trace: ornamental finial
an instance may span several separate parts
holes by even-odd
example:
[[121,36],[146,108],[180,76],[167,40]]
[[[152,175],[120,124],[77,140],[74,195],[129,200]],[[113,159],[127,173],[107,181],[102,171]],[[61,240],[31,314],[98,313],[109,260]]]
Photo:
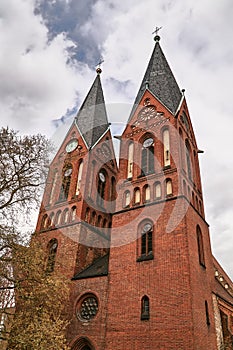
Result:
[[101,74],[102,70],[100,67],[101,65],[104,61],[102,57],[101,57],[96,67],[97,67],[96,70],[96,71],[98,75]]
[[160,29],[161,31],[162,27],[163,26],[159,27],[156,26],[155,31],[151,34],[156,34],[154,38],[154,39],[156,42],[160,40],[160,35],[159,37],[158,33]]

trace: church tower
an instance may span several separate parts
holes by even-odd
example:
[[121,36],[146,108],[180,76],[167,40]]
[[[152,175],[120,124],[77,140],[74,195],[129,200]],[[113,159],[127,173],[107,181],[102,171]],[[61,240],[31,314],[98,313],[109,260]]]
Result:
[[185,349],[194,349],[199,350],[216,349],[216,340],[212,296],[213,265],[208,226],[205,220],[198,159],[198,150],[184,94],[179,88],[160,46],[158,34],[155,38],[155,46],[126,127],[121,137],[121,144],[116,211],[113,216],[109,268],[109,295],[106,349]]
[[116,162],[100,78],[101,68],[97,68],[97,76],[51,165],[40,211],[35,236],[42,241],[47,252],[46,270],[50,273],[62,272],[71,280],[70,303],[67,307],[68,326],[67,336],[71,350],[145,350],[149,349],[172,350],[213,350],[232,349],[233,320],[233,284],[216,260],[212,257],[208,225],[205,219],[198,155],[200,151],[197,145],[184,93],[179,87],[160,46],[160,38],[156,33],[155,46],[123,134],[117,137],[120,141],[119,168]]

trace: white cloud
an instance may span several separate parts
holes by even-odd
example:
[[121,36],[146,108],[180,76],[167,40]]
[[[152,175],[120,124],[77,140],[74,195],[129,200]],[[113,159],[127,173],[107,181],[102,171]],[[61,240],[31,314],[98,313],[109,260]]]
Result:
[[1,82],[0,91],[1,96],[0,109],[2,124],[7,124],[23,131],[37,131],[46,132],[51,120],[65,114],[67,108],[71,108],[74,104],[77,97],[76,93],[80,91],[80,83],[83,88],[87,87],[83,77],[90,75],[90,70],[84,64],[72,63],[66,64],[69,57],[69,51],[75,46],[70,39],[69,41],[63,33],[56,36],[52,41],[48,41],[48,31],[40,16],[34,14],[34,5],[33,1],[27,0],[3,0],[0,5],[1,20],[0,21],[0,43],[1,47],[0,58],[0,78]]

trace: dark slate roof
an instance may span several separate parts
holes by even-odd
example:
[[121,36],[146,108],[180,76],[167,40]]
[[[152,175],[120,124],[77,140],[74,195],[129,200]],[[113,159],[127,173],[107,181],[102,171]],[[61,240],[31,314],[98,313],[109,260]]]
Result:
[[130,117],[131,118],[145,91],[147,89],[157,98],[174,114],[175,114],[179,105],[182,95],[178,85],[172,72],[162,50],[158,41],[157,40],[150,60],[145,74],[140,87],[138,94],[134,103],[134,106],[132,111]]
[[107,276],[108,274],[108,268],[109,254],[106,255],[95,260],[92,265],[88,266],[87,268],[75,275],[72,279],[73,280],[77,280],[87,278],[98,277],[103,276]]
[[88,148],[91,148],[96,142],[103,134],[107,130],[109,125],[108,121],[102,88],[99,74],[97,74],[93,84],[82,105],[78,113],[76,118],[77,124],[81,133],[87,144]]

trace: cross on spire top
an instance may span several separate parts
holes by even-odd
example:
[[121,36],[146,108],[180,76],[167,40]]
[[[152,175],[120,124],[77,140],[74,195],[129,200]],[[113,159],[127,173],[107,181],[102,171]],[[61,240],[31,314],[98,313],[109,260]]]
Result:
[[158,34],[159,30],[163,29],[162,28],[162,25],[161,27],[156,26],[155,31],[151,34],[156,34],[154,38],[155,41],[159,41],[160,40],[160,36]]
[[97,67],[96,70],[97,74],[100,74],[102,72],[101,65],[104,61],[104,60],[101,56],[99,60],[99,61],[96,66]]
[[155,31],[151,34],[155,34],[155,32],[157,36],[159,31],[161,28],[162,30],[162,25],[161,27],[157,27],[156,25]]

